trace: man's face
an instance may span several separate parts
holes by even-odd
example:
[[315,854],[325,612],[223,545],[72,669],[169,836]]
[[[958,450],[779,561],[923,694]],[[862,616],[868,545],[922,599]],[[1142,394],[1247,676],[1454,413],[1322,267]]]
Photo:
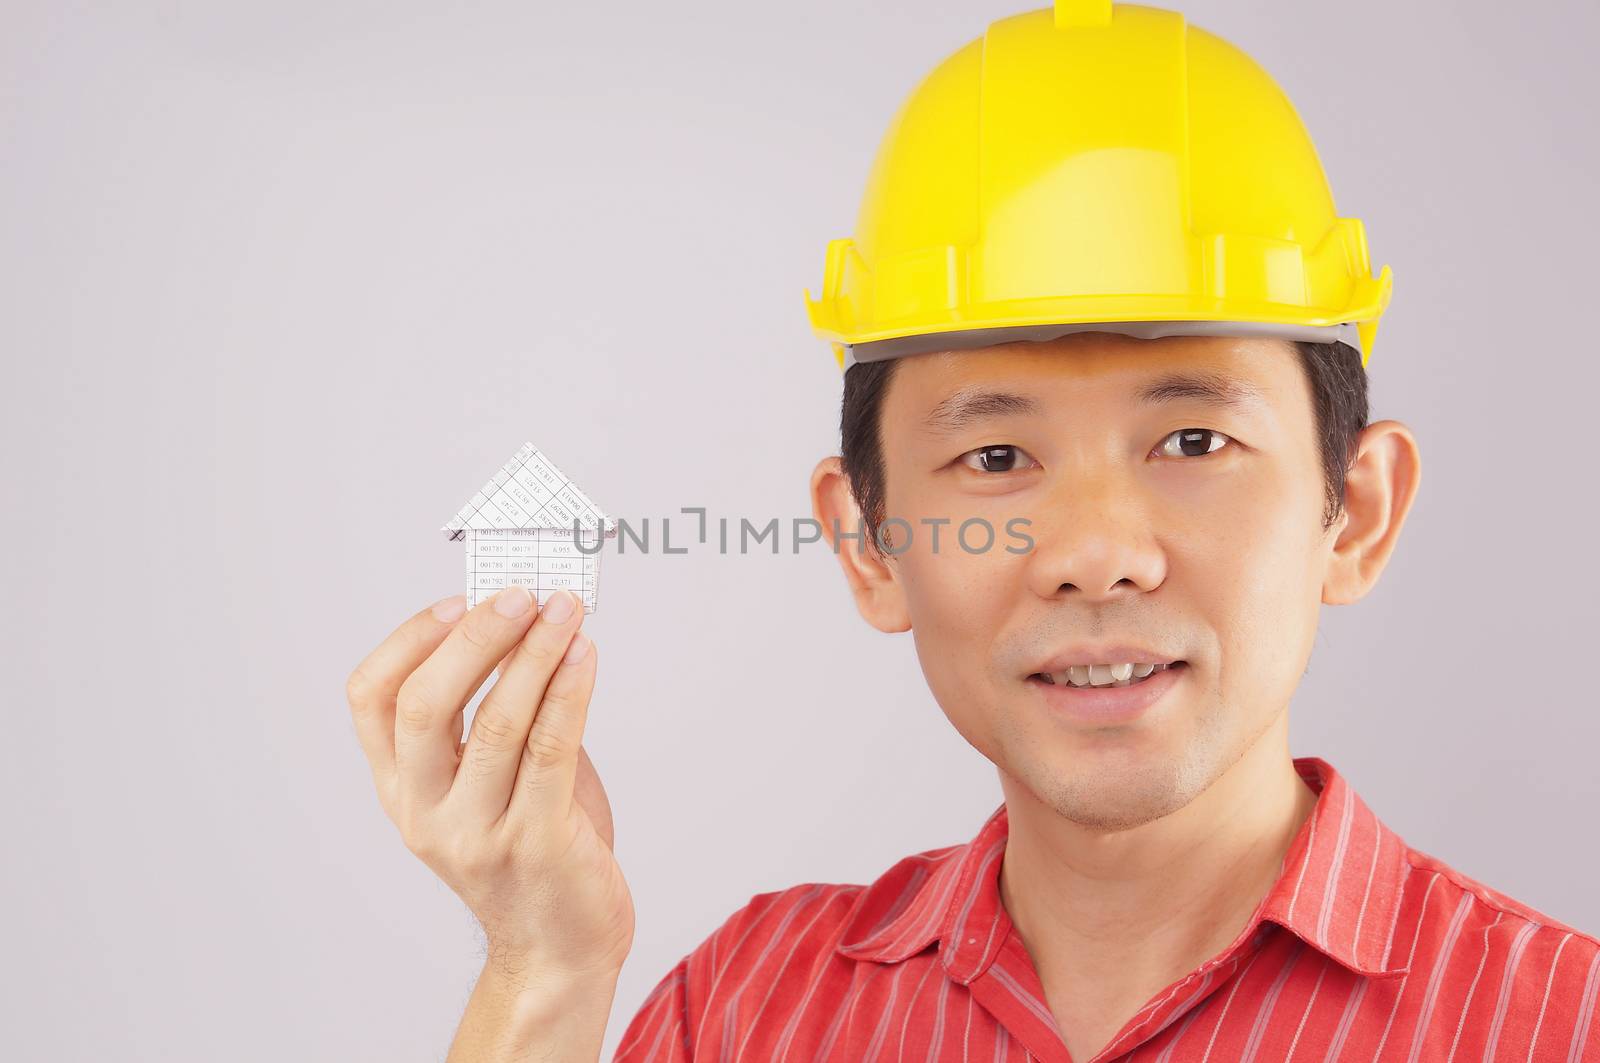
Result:
[[[1311,653],[1326,568],[1339,525],[1323,530],[1324,480],[1309,387],[1293,344],[1275,339],[1179,336],[1148,342],[1107,333],[1081,333],[1049,341],[907,357],[896,368],[882,407],[886,513],[911,525],[889,524],[892,569],[930,688],[958,731],[1009,776],[1067,819],[1103,829],[1127,828],[1165,815],[1187,804],[1234,763],[1286,708]],[[1176,661],[1159,697],[1140,711],[1097,715],[1077,690],[1045,682],[1042,669],[1077,661]],[[1153,399],[1140,393],[1175,376],[1230,382],[1240,394],[1233,403],[1171,385]],[[965,550],[954,533],[972,517],[995,529],[994,545],[983,551],[983,525],[970,526]],[[1092,654],[1110,645],[1142,647],[1148,654],[1107,660]],[[935,550],[928,522],[945,518]]]

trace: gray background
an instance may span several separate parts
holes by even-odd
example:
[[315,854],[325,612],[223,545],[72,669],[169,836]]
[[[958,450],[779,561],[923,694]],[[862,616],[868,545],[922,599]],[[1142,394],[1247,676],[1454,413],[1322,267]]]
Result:
[[[849,233],[866,168],[893,107],[935,61],[1017,7],[1002,2],[749,4],[40,3],[0,3],[0,332],[6,498],[5,714],[2,1052],[24,1059],[440,1059],[481,964],[470,913],[408,852],[378,806],[342,697],[347,673],[401,618],[460,587],[461,553],[435,530],[524,439],[532,439],[615,515],[805,516],[807,472],[837,441],[838,371],[804,321],[801,288],[819,288],[825,239]],[[1373,360],[1374,415],[1408,421],[1424,445],[1424,487],[1390,571],[1365,603],[1328,611],[1294,714],[1294,749],[1328,757],[1408,841],[1563,921],[1600,929],[1593,823],[1597,700],[1584,666],[1594,659],[1594,306],[1596,7],[1586,3],[1195,0],[1186,14],[1255,54],[1289,91],[1318,142],[1342,212],[1366,220],[1375,262],[1393,265],[1397,291]],[[952,730],[925,688],[909,637],[879,636],[858,619],[826,550],[793,556],[605,556],[600,609],[588,622],[604,656],[586,741],[609,789],[639,922],[604,1051],[660,976],[751,894],[807,881],[865,882],[902,854],[965,840],[1001,798],[993,769]]]

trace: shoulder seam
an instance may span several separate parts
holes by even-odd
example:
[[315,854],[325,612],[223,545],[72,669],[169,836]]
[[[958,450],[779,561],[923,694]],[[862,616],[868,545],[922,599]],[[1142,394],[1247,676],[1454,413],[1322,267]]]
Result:
[[[1549,929],[1570,933],[1600,951],[1600,938],[1555,919],[1515,898],[1508,898],[1525,911],[1513,909],[1485,894],[1484,890],[1493,888],[1468,876],[1442,861],[1407,845],[1405,851],[1408,866],[1418,871],[1436,872],[1446,878],[1452,885],[1469,894],[1480,904],[1503,915],[1532,925],[1537,929]],[[1428,865],[1419,864],[1415,857],[1421,857]]]

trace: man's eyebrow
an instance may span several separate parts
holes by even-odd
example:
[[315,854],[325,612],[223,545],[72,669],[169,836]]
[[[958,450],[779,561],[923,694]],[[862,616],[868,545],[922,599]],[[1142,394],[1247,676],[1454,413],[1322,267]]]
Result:
[[1225,407],[1239,409],[1266,401],[1266,394],[1254,384],[1217,373],[1205,371],[1179,371],[1162,376],[1140,388],[1135,397],[1143,404],[1159,404],[1186,399],[1197,399]]
[[[1159,404],[1188,399],[1196,399],[1220,406],[1237,409],[1266,402],[1266,394],[1254,384],[1218,373],[1201,370],[1185,370],[1166,374],[1140,387],[1135,393],[1135,399],[1144,404]],[[1031,397],[1011,392],[969,389],[956,392],[939,401],[924,419],[923,429],[931,435],[951,435],[985,418],[1011,415],[1030,415],[1042,412],[1039,403]]]
[[924,419],[923,429],[933,435],[953,434],[973,423],[988,417],[1033,414],[1040,411],[1039,404],[1030,397],[1009,392],[965,390],[943,398]]

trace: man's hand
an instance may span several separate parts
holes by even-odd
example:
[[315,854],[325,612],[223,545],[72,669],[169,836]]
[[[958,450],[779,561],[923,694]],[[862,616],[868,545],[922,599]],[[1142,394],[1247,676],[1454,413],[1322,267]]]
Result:
[[[489,943],[488,974],[505,994],[548,998],[568,987],[615,979],[631,946],[635,922],[631,896],[612,851],[613,833],[609,802],[580,741],[596,672],[596,650],[579,628],[584,618],[579,600],[565,591],[555,592],[538,614],[528,590],[511,586],[466,613],[464,597],[449,598],[411,617],[360,663],[348,679],[347,696],[381,804],[411,850],[460,896],[482,924]],[[461,742],[464,707],[499,663],[499,676],[480,704],[465,742]]]

